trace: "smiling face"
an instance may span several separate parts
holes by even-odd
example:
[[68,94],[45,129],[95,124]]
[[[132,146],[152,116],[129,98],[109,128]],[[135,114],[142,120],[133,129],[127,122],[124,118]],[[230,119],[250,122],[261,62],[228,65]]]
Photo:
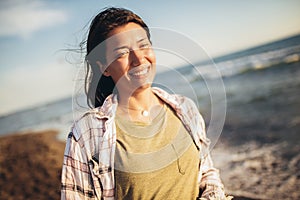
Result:
[[155,75],[156,69],[156,58],[150,42],[148,38],[145,30],[139,25],[135,23],[131,22],[123,26],[118,27],[112,30],[109,34],[105,44],[106,46],[106,65],[109,65],[103,73],[106,76],[111,76],[116,85],[119,92],[126,91],[134,91],[138,89],[144,89],[150,87]]

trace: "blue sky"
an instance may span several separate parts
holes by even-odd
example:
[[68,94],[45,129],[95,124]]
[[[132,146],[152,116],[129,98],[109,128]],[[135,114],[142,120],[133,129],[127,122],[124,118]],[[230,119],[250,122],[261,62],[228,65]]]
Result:
[[173,30],[185,35],[193,40],[203,47],[210,56],[214,57],[279,39],[300,33],[300,0],[256,0],[240,1],[236,0],[218,1],[203,1],[199,0],[183,1],[136,1],[132,0],[106,1],[73,1],[69,0],[63,1],[56,0],[52,1],[36,0],[32,1],[18,0],[1,0],[0,5],[0,103],[0,115],[41,104],[72,95],[75,75],[79,66],[80,56],[60,50],[71,47],[77,47],[87,31],[86,25],[88,25],[93,16],[105,7],[110,6],[124,7],[132,10],[142,17],[149,27],[158,27]]

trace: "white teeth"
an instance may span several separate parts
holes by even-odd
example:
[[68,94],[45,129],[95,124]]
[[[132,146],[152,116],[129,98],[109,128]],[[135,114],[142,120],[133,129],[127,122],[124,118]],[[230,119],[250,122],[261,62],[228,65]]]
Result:
[[148,69],[144,69],[144,70],[134,73],[131,75],[138,76],[143,75],[147,73]]
[[144,75],[148,73],[149,68],[148,67],[144,69],[143,70],[132,73],[130,73],[130,75],[135,76],[140,76]]

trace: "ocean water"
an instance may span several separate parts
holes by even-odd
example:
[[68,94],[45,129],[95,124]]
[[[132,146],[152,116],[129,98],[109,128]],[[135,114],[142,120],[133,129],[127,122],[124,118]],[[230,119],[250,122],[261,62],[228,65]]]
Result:
[[[225,99],[227,104],[256,101],[267,98],[279,88],[284,89],[288,89],[291,85],[296,87],[300,86],[300,35],[289,38],[246,50],[228,55],[216,58],[212,61],[198,63],[194,66],[183,66],[170,71],[163,72],[157,75],[156,80],[156,85],[174,93],[179,93],[187,96],[196,101],[201,111],[208,113],[206,118],[209,118],[212,97],[211,93],[215,93],[217,98],[220,97],[219,101],[224,101],[224,95],[217,96],[225,91]],[[33,130],[50,129],[56,129],[60,130],[59,139],[65,140],[73,120],[74,112],[74,108],[72,104],[72,97],[68,97],[57,101],[4,116],[0,116],[0,135],[5,135],[17,132],[24,132]],[[246,116],[249,117],[258,117],[256,116]]]
[[72,105],[72,98],[71,97],[63,99],[50,103],[46,104],[36,107],[20,111],[15,113],[0,117],[0,135],[4,135],[11,134],[18,132],[36,131],[46,129],[57,129],[61,133],[59,137],[62,139],[68,132],[69,128],[73,122]]

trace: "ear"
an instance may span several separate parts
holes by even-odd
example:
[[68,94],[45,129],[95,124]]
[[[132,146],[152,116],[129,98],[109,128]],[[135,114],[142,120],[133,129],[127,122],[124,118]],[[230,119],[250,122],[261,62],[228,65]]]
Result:
[[99,61],[96,61],[96,63],[99,67],[102,74],[105,76],[109,77],[110,75],[109,70],[108,72],[108,67],[107,67]]

